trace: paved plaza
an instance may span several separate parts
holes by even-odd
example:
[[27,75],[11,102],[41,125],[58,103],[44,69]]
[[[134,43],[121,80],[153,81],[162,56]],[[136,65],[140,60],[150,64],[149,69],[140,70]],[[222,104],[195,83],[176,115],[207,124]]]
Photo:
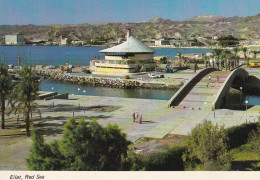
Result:
[[[60,139],[63,127],[69,117],[75,116],[77,119],[82,117],[88,120],[95,119],[104,127],[109,123],[118,124],[121,130],[127,134],[127,139],[134,142],[143,137],[158,138],[163,138],[168,134],[187,135],[195,125],[202,122],[207,119],[219,124],[220,125],[224,124],[226,128],[248,122],[257,122],[260,114],[260,106],[253,106],[246,111],[242,111],[225,109],[217,109],[214,117],[214,111],[210,110],[214,99],[214,95],[230,72],[223,72],[217,71],[210,73],[212,81],[207,88],[208,76],[205,76],[191,91],[178,106],[169,108],[167,100],[138,99],[132,98],[110,97],[101,96],[69,95],[69,99],[39,100],[37,102],[42,113],[41,120],[38,115],[34,114],[34,123],[40,130],[48,143],[55,139]],[[8,129],[0,131],[0,170],[27,170],[25,159],[28,155],[31,144],[31,139],[25,136],[25,132],[21,132],[21,129]],[[142,124],[134,123],[132,115],[134,112],[142,114],[143,121]],[[219,76],[219,82],[216,81],[216,76]]]

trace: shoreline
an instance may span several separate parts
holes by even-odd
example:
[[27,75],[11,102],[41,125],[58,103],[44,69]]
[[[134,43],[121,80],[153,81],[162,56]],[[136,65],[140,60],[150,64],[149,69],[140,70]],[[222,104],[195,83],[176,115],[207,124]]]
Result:
[[108,77],[86,76],[75,75],[73,74],[61,72],[57,70],[48,71],[44,70],[35,70],[35,73],[39,78],[43,77],[44,79],[65,83],[70,83],[82,85],[87,85],[104,87],[117,88],[126,89],[130,88],[157,89],[173,89],[177,90],[178,89],[182,86],[182,82],[177,82],[173,84],[170,84],[166,82],[161,81],[157,82],[151,82],[143,80],[133,79],[124,79]]
[[[147,46],[151,48],[165,49],[169,48],[167,49],[227,49],[231,50],[235,47],[204,47],[206,46],[202,47],[197,47],[193,46],[189,47],[182,47],[166,46]],[[29,44],[21,45],[12,45],[0,44],[0,46],[21,46],[19,47],[28,46],[50,46],[67,47],[106,47],[108,48],[112,46],[104,45],[84,45],[80,46],[70,45],[33,45]]]

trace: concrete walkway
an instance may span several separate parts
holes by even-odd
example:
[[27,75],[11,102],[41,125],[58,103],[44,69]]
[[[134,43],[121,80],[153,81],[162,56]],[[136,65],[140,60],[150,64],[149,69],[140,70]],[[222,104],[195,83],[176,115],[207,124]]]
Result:
[[[68,100],[55,99],[46,101],[42,100],[37,101],[42,114],[42,119],[37,118],[33,121],[39,127],[47,142],[49,142],[55,139],[60,139],[64,123],[66,123],[69,117],[72,117],[74,108],[74,114],[76,118],[85,118],[88,120],[96,118],[101,125],[105,126],[109,123],[115,123],[127,134],[127,138],[133,142],[143,137],[162,138],[168,134],[176,134],[187,135],[195,125],[207,119],[219,124],[220,125],[224,124],[227,127],[238,125],[246,122],[257,122],[260,115],[260,106],[255,106],[245,111],[240,111],[224,109],[219,109],[215,111],[215,117],[211,107],[215,95],[225,80],[229,72],[216,71],[211,73],[212,81],[207,89],[206,84],[208,80],[208,76],[204,77],[192,90],[177,107],[172,108],[168,108],[168,101],[164,100],[139,99],[129,98],[112,97],[98,96],[70,95]],[[26,170],[25,158],[28,157],[29,151],[31,144],[31,139],[20,135],[10,137],[5,134],[10,133],[11,129],[5,130],[0,130],[0,170]],[[142,113],[143,120],[143,124],[134,123],[132,117],[133,112]],[[100,105],[115,107],[109,111],[94,111],[89,108]],[[216,83],[216,76],[219,76],[220,82]],[[84,108],[90,109],[84,112]]]

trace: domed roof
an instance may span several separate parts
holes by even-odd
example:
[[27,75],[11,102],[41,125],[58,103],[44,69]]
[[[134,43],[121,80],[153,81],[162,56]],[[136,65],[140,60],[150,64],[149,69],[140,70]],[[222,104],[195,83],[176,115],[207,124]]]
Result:
[[121,44],[110,48],[99,51],[99,52],[104,53],[154,53],[155,51],[133,36],[130,36],[128,40]]

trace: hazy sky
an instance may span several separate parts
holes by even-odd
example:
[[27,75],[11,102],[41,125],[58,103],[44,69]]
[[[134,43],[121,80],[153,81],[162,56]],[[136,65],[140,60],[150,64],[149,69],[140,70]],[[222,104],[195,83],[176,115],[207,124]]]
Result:
[[0,0],[0,24],[34,24],[38,25],[53,24],[72,24],[94,22],[137,22],[146,21],[157,16],[164,19],[179,20],[183,20],[198,15],[206,15],[210,14],[228,17],[237,15],[241,17],[248,16],[252,16],[260,13],[260,0]]

